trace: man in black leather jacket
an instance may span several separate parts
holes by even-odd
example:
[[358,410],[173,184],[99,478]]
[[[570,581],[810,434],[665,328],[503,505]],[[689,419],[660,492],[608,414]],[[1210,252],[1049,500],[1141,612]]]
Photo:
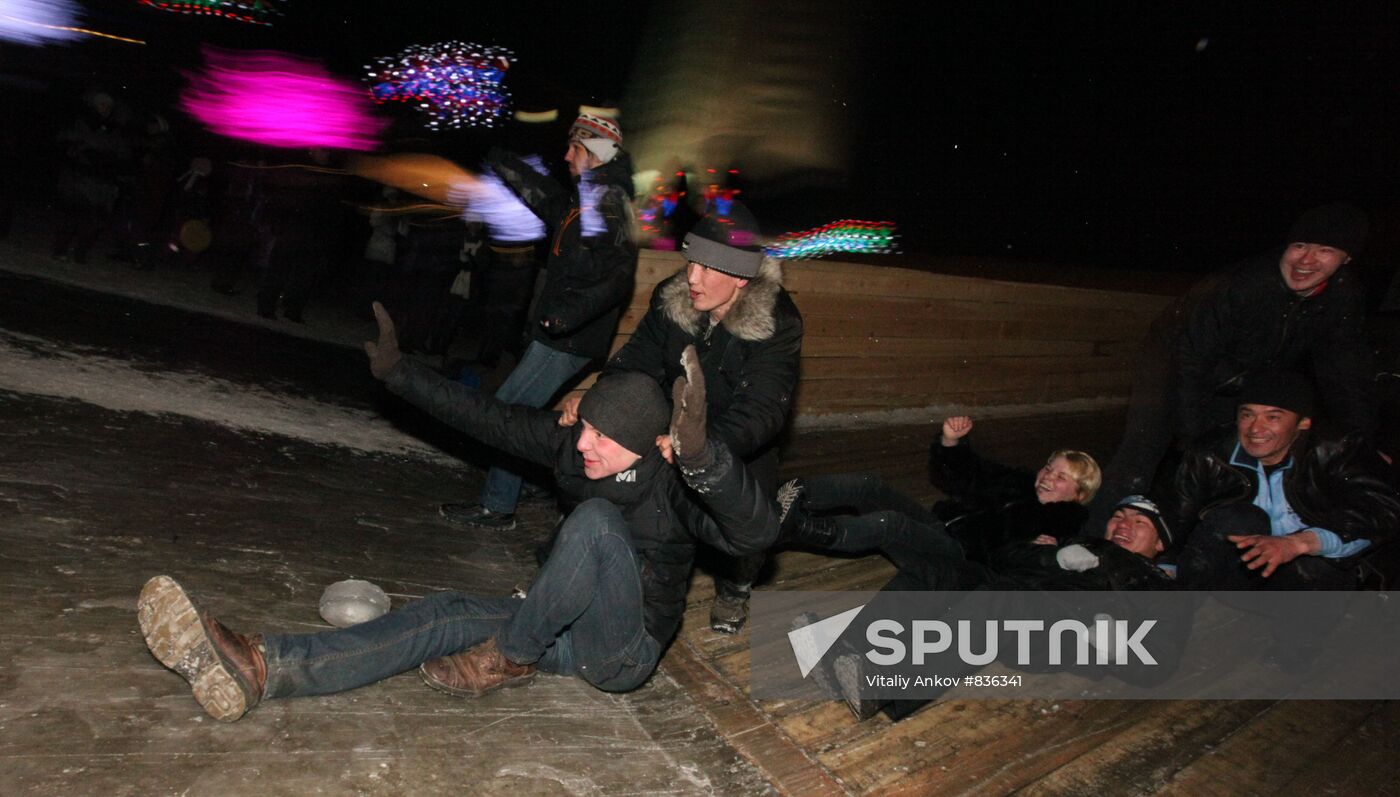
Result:
[[1103,522],[1117,495],[1147,491],[1174,439],[1187,446],[1227,425],[1233,417],[1241,384],[1250,373],[1271,370],[1294,370],[1327,387],[1319,408],[1322,418],[1338,429],[1370,437],[1377,428],[1377,409],[1369,384],[1374,375],[1363,327],[1365,317],[1363,288],[1353,271],[1345,267],[1364,245],[1369,226],[1365,213],[1352,205],[1336,203],[1315,207],[1301,215],[1288,231],[1283,248],[1268,251],[1206,281],[1156,321],[1141,354],[1142,365],[1135,377],[1123,442],[1105,468],[1102,495],[1090,505],[1090,525]]
[[1306,379],[1290,371],[1258,373],[1243,384],[1238,400],[1235,433],[1216,438],[1188,452],[1176,475],[1172,522],[1186,540],[1180,563],[1182,582],[1194,589],[1345,589],[1357,587],[1360,560],[1400,531],[1400,497],[1377,473],[1378,456],[1356,434],[1333,436],[1313,430],[1313,390]]
[[1348,431],[1374,433],[1377,411],[1367,385],[1372,376],[1363,325],[1365,319],[1363,287],[1344,266],[1364,242],[1365,220],[1355,208],[1328,206],[1308,212],[1295,224],[1281,253],[1273,252],[1239,266],[1222,290],[1195,307],[1174,349],[1175,399],[1179,432],[1189,440],[1227,423],[1233,414],[1240,385],[1249,373],[1267,370],[1290,370],[1310,375],[1316,385],[1326,385],[1320,408],[1333,424]]

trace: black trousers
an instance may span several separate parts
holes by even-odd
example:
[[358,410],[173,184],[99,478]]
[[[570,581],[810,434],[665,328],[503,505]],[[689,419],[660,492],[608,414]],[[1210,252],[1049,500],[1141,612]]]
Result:
[[1227,537],[1233,535],[1270,535],[1270,525],[1267,513],[1252,504],[1242,502],[1217,508],[1206,514],[1199,526],[1191,532],[1179,560],[1179,581],[1187,587],[1196,590],[1244,591],[1253,590],[1348,590],[1357,588],[1359,580],[1358,569],[1352,560],[1336,560],[1310,555],[1301,556],[1280,567],[1267,579],[1257,570],[1250,570],[1241,559],[1241,551]]

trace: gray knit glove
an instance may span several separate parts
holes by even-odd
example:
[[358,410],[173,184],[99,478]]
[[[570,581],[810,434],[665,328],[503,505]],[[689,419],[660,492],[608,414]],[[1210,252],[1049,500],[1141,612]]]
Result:
[[379,329],[379,337],[378,342],[365,341],[364,348],[370,359],[370,368],[373,376],[381,381],[385,379],[402,358],[393,321],[381,303],[373,302],[372,307]]
[[713,462],[713,453],[706,444],[706,417],[707,413],[704,376],[698,361],[698,355],[693,345],[687,345],[680,358],[684,369],[684,376],[677,378],[673,386],[673,412],[670,429],[674,457],[677,463],[688,470],[706,467]]

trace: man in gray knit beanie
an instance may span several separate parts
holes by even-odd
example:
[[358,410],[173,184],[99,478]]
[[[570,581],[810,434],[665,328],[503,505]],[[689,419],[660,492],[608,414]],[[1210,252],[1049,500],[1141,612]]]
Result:
[[[734,556],[765,550],[778,537],[778,511],[737,457],[706,437],[704,378],[693,349],[684,353],[684,376],[674,384],[674,412],[669,411],[658,384],[643,374],[601,378],[582,404],[583,422],[573,429],[558,426],[554,412],[504,402],[450,380],[400,355],[396,333],[386,310],[375,303],[380,339],[365,344],[372,374],[392,392],[465,434],[535,464],[552,467],[562,492],[573,508],[559,524],[553,554],[542,564],[523,598],[442,591],[355,626],[312,634],[239,634],[199,607],[175,579],[162,575],[148,580],[136,608],[142,635],[155,659],[187,680],[197,703],[214,719],[233,722],[265,700],[329,694],[360,687],[415,668],[429,687],[461,698],[529,684],[539,671],[575,676],[606,692],[627,692],[645,683],[681,626],[696,545],[702,541]],[[665,462],[653,442],[669,421],[678,469]]]
[[[803,329],[802,316],[782,284],[781,262],[764,254],[758,223],[744,205],[735,201],[721,206],[717,202],[684,239],[682,249],[687,264],[655,287],[647,313],[625,345],[608,362],[603,374],[642,373],[657,381],[665,390],[680,374],[680,354],[688,346],[694,346],[707,384],[708,432],[747,464],[770,494],[776,494],[778,467],[778,438],[787,423],[798,378]],[[711,611],[711,628],[724,633],[736,633],[746,622],[748,594],[765,558],[760,554],[724,564],[716,580],[716,598]],[[656,442],[667,459],[672,455],[673,439],[664,435]],[[560,423],[574,422],[568,405]]]

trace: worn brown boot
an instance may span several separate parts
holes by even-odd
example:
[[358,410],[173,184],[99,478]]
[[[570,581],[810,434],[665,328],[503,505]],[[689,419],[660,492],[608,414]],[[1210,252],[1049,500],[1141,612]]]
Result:
[[152,654],[165,666],[177,672],[190,683],[195,699],[208,714],[221,721],[234,722],[261,701],[266,684],[266,666],[260,636],[248,637],[231,631],[206,612],[198,611],[179,583],[166,576],[156,576],[146,583],[138,601],[138,617],[145,640]]
[[430,687],[461,697],[478,697],[495,690],[526,685],[534,678],[537,668],[534,663],[518,664],[509,661],[500,651],[494,637],[461,653],[428,661],[420,665],[420,675]]

